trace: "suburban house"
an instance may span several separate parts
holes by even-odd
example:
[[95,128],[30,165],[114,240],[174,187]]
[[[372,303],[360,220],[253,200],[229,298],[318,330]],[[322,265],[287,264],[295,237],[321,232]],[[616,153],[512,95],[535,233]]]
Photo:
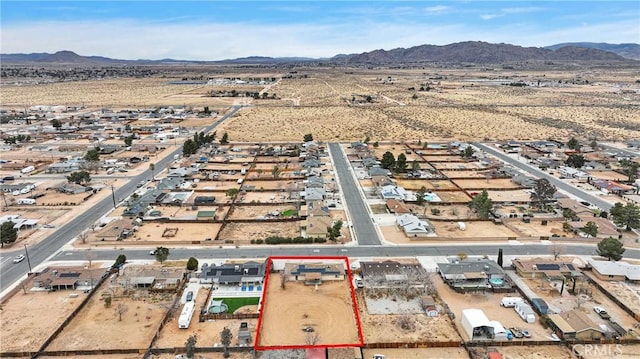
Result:
[[412,213],[411,212],[404,204],[404,203],[395,199],[389,199],[387,200],[386,201],[386,205],[388,209],[391,213],[402,214]]
[[573,178],[586,181],[589,177],[589,174],[578,169],[571,167],[566,166],[562,166],[558,168],[561,177],[569,178]]
[[564,262],[560,261],[536,259],[528,260],[516,258],[512,260],[512,264],[519,276],[526,278],[539,278],[558,279],[580,277],[582,276],[581,270],[575,266],[572,262]]
[[96,238],[102,241],[116,241],[121,240],[128,237],[132,233],[133,229],[132,220],[128,218],[123,218],[110,222],[96,233]]
[[361,275],[368,287],[389,288],[401,285],[408,280],[413,280],[416,286],[421,286],[420,276],[426,274],[425,269],[419,264],[407,264],[389,260],[381,262],[360,262],[361,271]]
[[155,203],[162,199],[165,195],[162,191],[158,190],[148,190],[133,201],[134,202],[129,203],[127,209],[123,212],[123,216],[128,217],[132,217],[143,216],[147,209],[150,204]]
[[447,284],[456,291],[463,291],[486,290],[512,288],[511,284],[505,281],[505,274],[502,268],[494,261],[487,259],[480,259],[476,260],[454,260],[448,263],[438,263],[438,272]]
[[91,188],[80,185],[79,185],[72,183],[66,183],[61,185],[61,186],[57,188],[58,191],[67,194],[78,194],[83,193],[89,191],[91,191]]
[[35,187],[34,183],[28,182],[22,182],[24,183],[8,184],[0,184],[0,191],[6,193],[20,192],[29,188],[35,188]]
[[325,188],[306,187],[304,191],[299,194],[307,201],[320,200],[321,200],[325,199],[326,193],[327,192],[323,189]]
[[20,215],[5,215],[0,218],[0,223],[13,222],[14,224],[13,228],[18,230],[35,228],[39,221],[38,219],[34,219],[20,218]]
[[304,281],[305,285],[322,284],[323,281],[340,280],[344,280],[346,273],[344,266],[341,264],[307,264],[285,263],[285,271],[288,275],[288,280],[295,281]]
[[377,166],[373,166],[368,169],[368,174],[370,177],[381,176],[391,176],[392,172],[388,169],[386,169],[382,167]]
[[628,281],[638,283],[640,282],[640,265],[636,265],[625,262],[617,261],[617,262],[601,260],[589,259],[588,262],[592,269],[592,273],[599,279],[607,281]]
[[548,317],[552,328],[559,333],[562,339],[569,340],[580,340],[601,339],[605,334],[602,328],[595,323],[584,313],[579,310],[570,310],[572,311],[563,312],[559,314],[549,314]]
[[157,187],[158,190],[167,190],[179,189],[180,187],[184,182],[183,178],[181,177],[165,177],[158,182]]
[[201,267],[200,281],[203,283],[211,283],[219,285],[250,287],[252,291],[254,286],[261,286],[264,280],[266,266],[265,262],[248,261],[243,263],[226,263],[219,265],[205,263]]
[[[406,201],[407,197],[411,197],[409,194],[410,191],[407,191],[402,187],[395,185],[389,184],[391,185],[386,185],[380,188],[380,193],[383,199],[391,199],[402,200]],[[413,195],[414,199],[415,202],[415,195]]]
[[425,219],[420,219],[416,216],[412,214],[403,214],[396,217],[396,223],[405,233],[409,237],[425,237],[431,235],[436,235],[433,226]]
[[325,237],[327,234],[327,228],[333,226],[333,219],[328,216],[310,216],[304,221],[303,221],[302,225],[305,230],[307,237]]
[[593,213],[585,213],[583,212],[576,215],[577,221],[569,221],[568,223],[572,230],[578,232],[583,230],[588,222],[594,222],[598,229],[597,236],[609,237],[610,236],[614,237],[618,237],[620,234],[614,223],[607,219],[599,217],[595,217]]
[[615,194],[619,195],[633,193],[635,189],[633,186],[622,184],[618,182],[609,180],[593,180],[591,183],[593,186],[599,189],[603,192],[607,194],[612,193],[610,194]]
[[302,183],[305,183],[305,187],[310,188],[323,188],[324,186],[324,181],[322,177],[318,176],[310,176]]
[[105,271],[105,268],[87,269],[83,267],[46,267],[43,271],[36,273],[32,281],[32,286],[33,290],[44,290],[53,291],[62,290],[91,289],[93,285],[100,280]]

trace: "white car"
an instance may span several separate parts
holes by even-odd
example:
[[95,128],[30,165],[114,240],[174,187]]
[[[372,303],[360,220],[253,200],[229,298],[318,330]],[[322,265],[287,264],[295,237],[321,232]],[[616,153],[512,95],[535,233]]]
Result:
[[25,258],[25,256],[23,255],[19,255],[15,257],[13,261],[14,263],[18,263],[22,262]]

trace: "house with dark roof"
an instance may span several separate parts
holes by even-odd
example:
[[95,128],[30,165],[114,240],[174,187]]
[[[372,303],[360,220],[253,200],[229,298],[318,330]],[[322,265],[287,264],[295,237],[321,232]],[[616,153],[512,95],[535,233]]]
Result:
[[558,279],[579,277],[582,276],[581,270],[571,262],[566,262],[550,260],[536,259],[529,260],[516,258],[512,260],[512,264],[516,271],[516,273],[522,277],[529,278],[539,278]]
[[129,203],[127,209],[123,212],[123,216],[130,217],[143,216],[147,209],[150,204],[160,202],[165,195],[162,191],[155,189],[151,190],[148,190],[143,194],[134,200],[133,202]]
[[549,314],[548,318],[553,329],[560,334],[561,338],[567,340],[579,340],[602,339],[605,335],[603,329],[594,322],[584,313],[579,310],[572,310],[558,314]]
[[322,284],[323,281],[344,280],[346,272],[343,264],[323,264],[322,263],[310,264],[285,263],[285,272],[288,276],[288,280],[293,281],[304,281],[305,285]]
[[87,269],[83,267],[46,267],[43,271],[36,273],[32,281],[32,288],[35,290],[46,290],[50,291],[63,290],[90,289],[98,282],[105,271],[105,268]]
[[265,276],[266,262],[261,262],[250,261],[242,263],[226,263],[219,265],[212,264],[210,265],[206,263],[202,265],[200,277],[202,283],[211,283],[219,285],[236,286],[262,285]]
[[488,259],[479,259],[477,260],[454,260],[448,263],[438,263],[437,271],[446,283],[455,290],[464,292],[468,291],[487,290],[496,290],[511,289],[512,285],[506,280],[505,271],[495,262]]

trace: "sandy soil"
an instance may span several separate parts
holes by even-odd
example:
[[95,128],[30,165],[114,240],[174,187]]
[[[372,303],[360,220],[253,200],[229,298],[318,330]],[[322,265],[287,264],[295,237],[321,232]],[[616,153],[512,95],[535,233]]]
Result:
[[397,185],[402,187],[408,190],[412,190],[417,191],[423,186],[428,190],[449,189],[459,189],[451,181],[447,180],[426,180],[424,179],[418,180],[396,179]]
[[[221,352],[219,353],[197,353],[194,359],[223,359],[223,353]],[[237,353],[231,351],[229,359],[254,359],[253,354],[250,350],[249,352]],[[162,354],[160,355],[151,355],[149,359],[177,359],[179,354]],[[179,359],[186,359],[186,356],[185,356]]]
[[585,346],[579,345],[574,346],[572,350],[576,353],[579,353],[584,359],[617,358],[628,358],[637,357],[638,353],[640,353],[640,345],[636,344],[625,344],[621,345],[609,344],[610,345],[602,344],[600,345]]
[[525,323],[515,311],[513,308],[504,308],[500,306],[501,298],[509,294],[496,294],[490,293],[484,294],[461,294],[457,293],[447,286],[439,275],[433,274],[433,281],[439,296],[443,302],[447,304],[456,316],[455,321],[458,331],[462,336],[463,340],[469,340],[466,333],[461,327],[462,310],[472,308],[481,309],[490,320],[498,320],[505,328],[514,327],[529,330],[533,339],[544,340],[548,340],[549,335],[546,330],[540,324],[536,315],[536,323]]
[[598,279],[595,275],[590,275],[590,278],[597,282],[615,296],[619,300],[635,312],[637,313],[640,312],[640,286],[636,284],[614,281],[605,281]]
[[467,228],[463,231],[459,230],[457,222],[449,222],[431,221],[432,224],[438,237],[451,238],[466,238],[471,239],[471,238],[494,237],[517,237],[516,233],[512,231],[504,225],[497,225],[492,222],[484,221],[464,222]]
[[485,173],[480,171],[463,171],[445,170],[441,170],[441,173],[448,177],[449,178],[486,178]]
[[524,190],[510,190],[506,191],[488,191],[489,197],[495,202],[529,202],[531,197],[529,193]]
[[317,345],[328,344],[354,344],[359,342],[356,320],[348,281],[328,281],[318,286],[317,292],[314,286],[306,286],[302,283],[294,282],[287,282],[286,289],[280,288],[280,279],[277,274],[273,274],[268,282],[263,309],[262,325],[260,332],[259,345],[264,346],[287,345],[306,345],[306,334],[302,329],[308,326],[315,328],[314,334],[318,335]]
[[228,219],[256,219],[262,216],[267,216],[273,212],[281,213],[288,210],[296,210],[296,206],[292,205],[286,205],[266,206],[260,205],[262,206],[234,206],[232,213],[228,217]]
[[266,237],[273,236],[295,237],[300,235],[300,221],[294,222],[266,222],[262,223],[258,222],[254,223],[228,223],[221,232],[219,237],[221,241],[232,240],[236,243],[244,244],[248,244],[250,240],[265,239]]
[[[27,291],[26,295],[21,290],[3,304],[0,313],[0,323],[2,323],[2,330],[0,336],[0,351],[36,351],[55,330],[79,305],[86,294],[79,291],[35,292]],[[70,298],[71,293],[79,294],[77,298]],[[50,310],[53,306],[57,310]],[[32,286],[27,284],[28,289]]]
[[629,178],[627,176],[617,172],[613,171],[585,171],[595,178],[602,179],[617,181],[625,181]]
[[281,192],[277,192],[247,192],[241,195],[242,200],[240,202],[237,198],[235,203],[262,203],[281,202],[288,201],[287,194]]
[[422,359],[426,358],[435,359],[467,359],[469,358],[468,354],[464,348],[430,348],[426,349],[364,349],[363,352],[364,358],[372,358],[374,354],[380,354],[385,355],[385,359]]
[[[110,308],[105,308],[104,303],[101,299],[101,293],[107,289],[99,288],[88,304],[49,347],[50,350],[75,349],[85,349],[144,348],[148,347],[153,336],[173,299],[171,295],[167,294],[147,295],[142,290],[135,293],[141,297],[137,300],[130,297],[115,297]],[[122,315],[121,322],[116,311],[119,305],[127,306],[127,312]],[[104,330],[107,326],[111,330]],[[107,281],[104,286],[109,286]]]
[[550,237],[556,234],[560,236],[566,235],[562,228],[564,223],[561,221],[549,221],[547,225],[542,225],[542,221],[532,221],[529,223],[525,223],[520,220],[511,220],[507,223],[509,227],[514,229],[518,232],[520,232],[522,236],[529,236],[533,237],[546,236]]
[[575,358],[567,347],[560,345],[553,345],[551,346],[513,346],[496,348],[502,354],[505,359],[570,359]]
[[[123,244],[131,243],[152,242],[156,244],[164,242],[183,242],[188,243],[195,240],[203,241],[207,238],[214,238],[222,225],[219,223],[181,223],[177,224],[167,223],[149,222],[143,224],[134,235],[118,243]],[[94,232],[89,232],[88,243],[100,244],[100,236],[98,231]],[[177,234],[173,237],[162,237],[163,232],[169,228],[178,228]]]
[[499,189],[517,189],[519,186],[512,182],[511,179],[457,179],[452,181],[459,186],[464,189],[470,190],[471,189],[479,191],[483,189]]
[[363,330],[365,343],[388,342],[405,342],[428,341],[448,341],[452,340],[459,341],[460,337],[450,320],[444,314],[437,317],[429,317],[421,314],[411,315],[414,320],[415,330],[403,330],[397,323],[398,319],[401,315],[377,315],[369,314],[366,307],[366,303],[360,291],[357,297]]

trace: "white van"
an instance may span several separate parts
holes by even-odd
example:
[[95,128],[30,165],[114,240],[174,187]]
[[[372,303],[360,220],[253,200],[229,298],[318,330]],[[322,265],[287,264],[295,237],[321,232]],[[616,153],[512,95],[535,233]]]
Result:
[[503,297],[500,304],[503,307],[515,307],[516,304],[524,301],[523,300],[521,297]]

